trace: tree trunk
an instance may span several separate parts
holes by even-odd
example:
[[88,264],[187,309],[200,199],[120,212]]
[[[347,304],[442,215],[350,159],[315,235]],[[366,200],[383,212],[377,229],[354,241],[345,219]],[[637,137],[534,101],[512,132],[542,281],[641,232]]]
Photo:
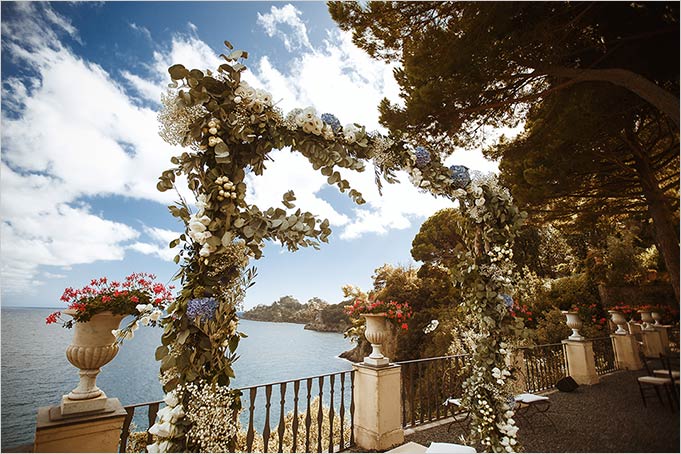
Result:
[[648,211],[653,221],[658,248],[664,259],[665,264],[671,280],[677,302],[679,304],[679,263],[680,257],[679,240],[672,212],[666,199],[665,195],[659,186],[657,179],[651,166],[647,155],[639,149],[633,153],[635,162],[634,166],[639,176],[644,195],[648,205]]
[[550,67],[552,68],[541,69],[537,71],[549,75],[568,78],[581,81],[599,81],[608,82],[625,88],[636,94],[643,99],[658,109],[674,122],[677,128],[679,127],[679,98],[642,76],[638,74],[628,70],[618,68],[600,69],[588,69],[560,67]]

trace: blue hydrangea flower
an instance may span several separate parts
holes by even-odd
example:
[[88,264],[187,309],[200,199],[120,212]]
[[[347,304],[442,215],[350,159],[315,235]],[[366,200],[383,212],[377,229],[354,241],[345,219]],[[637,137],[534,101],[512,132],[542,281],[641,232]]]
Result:
[[321,115],[321,120],[332,128],[333,132],[337,134],[341,129],[341,125],[339,120],[333,114],[327,113],[325,113]]
[[506,294],[502,294],[501,296],[504,301],[504,302],[508,308],[511,308],[512,307],[514,303],[513,299],[510,295]]
[[419,146],[415,148],[416,164],[417,168],[421,168],[427,165],[431,160],[431,155],[429,151],[423,147]]
[[458,165],[454,165],[449,168],[451,172],[451,177],[456,188],[464,189],[470,184],[471,180],[469,173],[469,169],[465,166]]
[[186,315],[192,319],[196,318],[197,316],[201,318],[214,319],[216,309],[218,304],[215,298],[198,298],[196,299],[192,299],[188,301]]

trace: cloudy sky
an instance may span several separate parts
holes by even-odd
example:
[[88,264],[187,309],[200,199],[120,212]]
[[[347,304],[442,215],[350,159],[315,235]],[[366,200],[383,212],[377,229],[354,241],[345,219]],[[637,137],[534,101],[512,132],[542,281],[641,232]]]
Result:
[[[118,279],[134,271],[154,272],[165,283],[176,271],[168,244],[183,227],[166,211],[173,194],[156,192],[156,179],[180,150],[163,142],[158,135],[157,115],[161,95],[168,83],[167,67],[176,63],[198,69],[217,68],[224,39],[249,52],[247,81],[268,90],[285,112],[296,107],[314,106],[318,112],[333,112],[343,123],[357,122],[379,131],[377,105],[384,96],[398,102],[400,96],[389,65],[373,60],[351,43],[350,37],[335,26],[322,2],[286,3],[243,2],[172,2],[74,3],[2,2],[2,138],[0,177],[2,227],[0,239],[2,306],[57,306],[64,287],[85,285],[91,278],[103,276]],[[279,205],[284,191],[295,190],[298,207],[329,219],[334,233],[320,251],[302,250],[291,254],[275,244],[267,244],[264,257],[256,263],[260,276],[246,298],[246,308],[291,294],[303,302],[315,295],[333,303],[341,301],[341,285],[349,283],[369,288],[373,270],[384,263],[409,265],[411,242],[424,219],[450,203],[415,190],[403,175],[403,184],[386,186],[382,198],[374,187],[372,170],[348,177],[353,186],[362,192],[368,204],[357,206],[325,181],[300,155],[279,149],[264,176],[250,179],[248,201],[264,208]],[[448,161],[483,171],[494,171],[497,164],[483,160],[479,151],[456,151]]]

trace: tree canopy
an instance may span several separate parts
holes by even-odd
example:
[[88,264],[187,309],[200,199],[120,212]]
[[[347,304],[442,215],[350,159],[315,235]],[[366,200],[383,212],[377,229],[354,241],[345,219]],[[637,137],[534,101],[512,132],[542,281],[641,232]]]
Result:
[[557,218],[565,222],[595,221],[604,216],[649,216],[654,222],[657,244],[664,257],[678,300],[679,288],[678,196],[679,116],[679,4],[668,2],[371,2],[367,4],[331,2],[328,9],[341,28],[353,31],[353,41],[373,56],[402,63],[394,72],[405,103],[395,105],[384,99],[380,105],[381,121],[392,130],[434,147],[442,156],[451,153],[454,145],[471,148],[479,145],[483,126],[508,127],[525,122],[524,134],[487,149],[487,156],[501,160],[502,182],[509,187],[522,208],[529,211],[535,223]]

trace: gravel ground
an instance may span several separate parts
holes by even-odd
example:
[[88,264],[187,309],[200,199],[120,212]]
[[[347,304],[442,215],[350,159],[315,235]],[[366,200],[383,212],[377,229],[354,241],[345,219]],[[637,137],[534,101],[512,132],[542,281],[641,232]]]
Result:
[[[548,394],[551,400],[551,408],[547,413],[555,424],[555,429],[539,414],[530,418],[531,427],[520,417],[518,421],[520,441],[526,452],[609,452],[613,453],[658,452],[680,452],[679,423],[679,409],[671,410],[663,393],[663,405],[655,397],[647,399],[648,407],[643,406],[638,387],[636,377],[646,374],[642,371],[622,371],[601,377],[601,383],[590,386],[581,386],[572,393],[553,392]],[[447,432],[448,423],[440,426],[414,433],[405,437],[407,442],[412,441],[427,446],[432,442],[459,442],[460,429],[455,425]]]

